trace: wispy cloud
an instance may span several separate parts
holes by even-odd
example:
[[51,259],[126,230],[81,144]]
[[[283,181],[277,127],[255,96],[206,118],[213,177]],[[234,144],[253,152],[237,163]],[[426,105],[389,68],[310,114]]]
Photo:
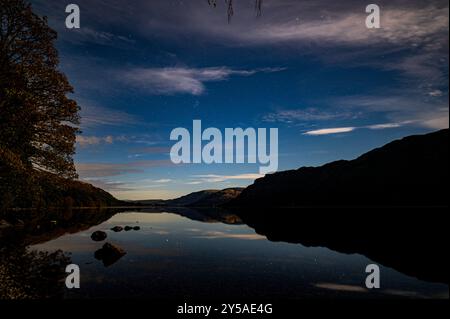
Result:
[[250,76],[261,72],[265,73],[278,72],[283,70],[283,68],[268,68],[249,70],[238,70],[225,67],[196,68],[176,67],[170,67],[168,68],[137,68],[126,72],[120,75],[120,80],[134,87],[144,90],[149,93],[153,94],[170,95],[179,93],[183,94],[200,95],[206,91],[205,83],[210,82],[215,82],[228,80],[232,76]]
[[93,185],[109,192],[127,191],[131,191],[135,189],[132,186],[127,183],[122,182],[118,181],[111,181],[107,179],[95,178],[85,178],[83,180],[92,184]]
[[199,185],[203,183],[203,181],[190,181],[188,182],[184,183],[187,185]]
[[428,119],[423,119],[421,122],[422,126],[432,129],[441,129],[448,128],[449,126],[449,121],[448,108],[442,110],[441,115],[440,117],[431,117]]
[[79,103],[81,106],[81,127],[85,129],[90,128],[101,126],[120,126],[135,125],[139,123],[136,117],[126,112],[118,110],[114,110],[109,108],[93,105],[82,101]]
[[428,94],[433,97],[439,97],[443,96],[443,92],[440,90],[433,90],[428,93]]
[[138,161],[127,163],[76,163],[75,166],[77,171],[81,179],[92,178],[109,177],[133,173],[142,173],[145,169],[149,168],[167,166],[174,165],[170,160],[144,160],[142,161]]
[[367,126],[367,128],[375,130],[385,129],[392,128],[396,128],[401,126],[407,123],[387,123],[385,124],[378,124]]
[[[160,37],[177,41],[192,39],[201,43],[215,42],[225,46],[240,47],[287,45],[294,45],[301,48],[302,54],[309,54],[329,60],[344,56],[346,61],[335,59],[342,63],[352,64],[356,53],[371,57],[371,65],[376,58],[379,67],[400,71],[409,77],[432,81],[447,75],[445,71],[448,67],[443,67],[438,64],[448,64],[448,39],[449,12],[447,0],[431,0],[426,2],[418,0],[382,0],[378,1],[382,11],[381,29],[367,29],[365,25],[366,14],[365,9],[366,4],[358,0],[339,1],[322,0],[310,1],[286,0],[264,1],[263,16],[259,19],[254,18],[254,8],[249,1],[235,1],[236,14],[231,24],[226,23],[226,9],[222,4],[215,10],[202,1],[133,1],[128,3],[118,0],[107,1],[108,14],[104,14],[105,4],[101,1],[79,0],[78,5],[91,9],[85,11],[83,20],[92,23],[75,32],[60,32],[64,41],[79,37],[86,41],[115,44],[126,43],[133,40],[126,36],[115,34],[109,30],[120,30],[127,24],[127,35],[132,34],[138,39],[154,39]],[[63,4],[40,0],[36,0],[37,5],[44,12],[49,12],[52,19],[62,29],[64,25]],[[203,92],[204,88],[193,81],[190,85],[180,85],[181,92]],[[400,53],[396,56],[386,60],[386,52]],[[167,91],[164,86],[158,88],[167,94],[174,94],[173,89]],[[409,49],[414,53],[407,57],[401,53]],[[334,50],[322,50],[330,47]]]
[[173,182],[172,181],[172,179],[159,179],[157,180],[152,181],[155,183],[162,184]]
[[170,154],[170,147],[158,146],[153,146],[155,147],[150,146],[150,147],[131,148],[129,151],[129,152],[139,154]]
[[[341,124],[346,121],[351,123],[355,120],[363,118],[367,119],[374,118],[381,115],[385,118],[387,123],[377,124],[365,128],[374,129],[378,129],[393,128],[409,124],[434,129],[448,128],[448,119],[449,115],[447,94],[440,90],[432,90],[425,93],[409,89],[399,90],[389,90],[377,95],[373,94],[335,97],[320,99],[316,101],[319,105],[332,105],[325,108],[281,109],[274,112],[263,115],[262,120],[266,122],[274,122],[292,125],[310,126],[310,124],[324,126],[322,122],[331,122],[334,126],[338,122]],[[351,129],[353,125],[346,125],[345,122],[342,129]],[[322,130],[318,130],[317,135],[321,135]]]
[[307,135],[315,136],[324,135],[337,134],[342,133],[346,133],[354,131],[357,128],[355,127],[342,127],[338,128],[330,128],[314,130],[308,131],[302,134]]
[[[48,17],[52,28],[58,31],[59,36],[58,38],[65,42],[76,45],[89,43],[99,45],[104,45],[114,47],[127,47],[134,44],[135,40],[130,38],[128,35],[111,32],[110,23],[128,23],[127,18],[133,9],[131,5],[126,5],[122,2],[112,0],[105,3],[104,1],[78,0],[77,3],[80,6],[82,14],[82,27],[79,29],[72,29],[68,33],[64,21],[66,17],[65,11],[66,3],[58,1],[38,0],[32,0],[33,7],[39,14],[43,14]],[[105,5],[107,8],[107,14],[105,14]]]
[[142,169],[136,168],[137,167],[132,167],[126,164],[120,164],[98,163],[76,163],[76,169],[81,179],[93,178],[106,177],[116,176],[129,173],[137,173],[142,172]]
[[351,110],[357,110],[366,114],[378,114],[383,113],[387,119],[394,123],[409,124],[434,129],[439,129],[448,128],[449,117],[448,100],[445,96],[422,96],[416,92],[410,90],[401,92],[403,94],[396,94],[396,92],[390,92],[390,94],[384,95],[348,96],[333,99],[332,103],[343,108],[347,108]]
[[104,136],[87,136],[79,135],[76,137],[76,141],[79,146],[83,148],[91,146],[95,146],[103,144],[110,145],[117,142],[126,142],[130,141],[128,137],[124,135],[114,136],[110,135]]
[[148,179],[137,181],[121,181],[119,177],[118,180],[111,176],[112,177],[93,177],[83,178],[82,180],[111,193],[119,198],[126,199],[139,199],[162,198],[171,198],[179,196],[180,194],[173,195],[175,194],[169,190],[163,189],[166,185],[166,181],[162,180],[152,180]]
[[425,81],[434,85],[444,82],[448,76],[448,40],[449,14],[448,1],[444,0],[421,1],[381,0],[377,3],[381,8],[381,29],[366,29],[365,22],[367,16],[365,9],[367,4],[357,0],[341,1],[320,0],[312,1],[279,0],[275,1],[265,1],[262,19],[252,18],[254,9],[248,2],[235,2],[236,12],[240,13],[235,15],[231,24],[223,23],[225,8],[213,10],[195,2],[183,3],[183,15],[174,10],[162,19],[158,17],[146,23],[149,38],[159,31],[166,31],[173,37],[196,34],[199,41],[220,41],[221,45],[233,47],[301,47],[301,54],[314,56],[321,60],[342,66],[371,66],[381,69],[398,71],[409,81],[416,81],[415,85],[419,86]]
[[69,41],[73,43],[82,43],[89,42],[94,43],[98,45],[105,45],[112,46],[116,47],[124,45],[132,45],[136,41],[125,36],[121,35],[114,34],[110,32],[103,31],[88,27],[82,27],[84,28],[76,29],[72,30],[70,37],[65,38]]
[[205,231],[198,235],[194,236],[194,237],[206,239],[230,239],[251,240],[262,240],[266,239],[266,237],[261,235],[256,234],[236,233],[230,233],[218,231]]
[[310,121],[325,121],[332,120],[353,119],[357,118],[361,115],[357,112],[351,112],[350,110],[340,109],[326,109],[326,110],[318,108],[306,108],[304,109],[283,109],[267,114],[263,116],[262,120],[266,122],[271,122],[292,123]]
[[[364,11],[364,6],[344,5],[340,4],[336,11],[328,10],[322,10],[322,14],[311,14],[307,16],[301,11],[306,8],[297,1],[284,1],[284,6],[274,6],[281,15],[276,16],[268,13],[270,21],[259,27],[251,29],[247,32],[239,32],[234,35],[250,42],[262,43],[286,41],[307,41],[312,42],[325,41],[331,44],[354,44],[406,43],[413,44],[424,43],[429,37],[441,32],[445,32],[448,28],[448,8],[441,8],[431,5],[424,8],[413,7],[387,6],[382,7],[382,30],[368,30],[365,25],[366,15]],[[322,3],[322,7],[331,6],[330,2]],[[312,11],[313,7],[309,6],[308,11]],[[317,3],[318,8],[321,3]]]
[[316,136],[325,135],[338,134],[342,133],[346,133],[354,131],[358,129],[383,130],[381,129],[385,129],[396,128],[409,124],[414,123],[414,121],[406,121],[408,122],[396,123],[387,123],[370,125],[366,126],[352,127],[345,127],[327,128],[315,130],[308,131],[302,134],[305,135]]

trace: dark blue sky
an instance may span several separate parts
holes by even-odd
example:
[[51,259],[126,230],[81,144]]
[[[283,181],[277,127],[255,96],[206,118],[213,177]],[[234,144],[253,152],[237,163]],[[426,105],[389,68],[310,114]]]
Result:
[[80,177],[102,187],[122,199],[170,198],[196,190],[249,185],[257,175],[259,164],[207,165],[203,164],[175,166],[170,162],[169,149],[173,143],[169,139],[170,131],[177,127],[191,128],[193,119],[201,119],[204,127],[275,127],[279,129],[279,170],[322,164],[336,159],[350,159],[399,137],[448,127],[448,1],[377,1],[381,8],[381,28],[368,30],[365,26],[367,2],[346,0],[344,4],[333,1],[265,0],[262,17],[256,18],[251,0],[237,2],[231,23],[227,22],[225,5],[220,1],[215,9],[208,6],[207,1],[118,1],[81,0],[75,2],[81,8],[81,29],[67,30],[64,23],[66,17],[64,1],[32,0],[36,13],[48,16],[50,25],[57,30],[62,69],[75,89],[74,97],[82,109],[82,133],[78,138],[76,161]]

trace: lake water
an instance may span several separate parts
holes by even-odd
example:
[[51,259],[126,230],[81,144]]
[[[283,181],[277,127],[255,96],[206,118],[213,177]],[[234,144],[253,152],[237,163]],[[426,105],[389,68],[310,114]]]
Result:
[[[307,247],[283,242],[271,242],[246,225],[234,222],[226,223],[210,220],[195,220],[172,213],[125,212],[117,214],[101,224],[79,232],[63,235],[58,238],[29,247],[29,251],[51,251],[62,250],[70,258],[72,263],[79,265],[81,273],[81,289],[64,290],[64,298],[151,298],[216,299],[231,298],[236,299],[331,298],[448,298],[449,290],[447,285],[422,281],[381,265],[381,289],[369,290],[365,288],[366,266],[373,262],[362,255],[338,253],[326,248]],[[101,248],[106,241],[127,252],[124,256],[108,267],[95,258],[95,252]],[[108,234],[105,241],[96,242],[91,239],[91,234],[98,229]],[[111,227],[126,226],[139,226],[140,230],[113,232]]]

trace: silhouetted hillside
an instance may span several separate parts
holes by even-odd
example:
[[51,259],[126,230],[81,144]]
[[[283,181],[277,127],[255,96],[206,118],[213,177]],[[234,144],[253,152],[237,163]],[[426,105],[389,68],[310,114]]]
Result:
[[61,179],[56,179],[55,176],[40,177],[40,183],[43,190],[43,198],[46,207],[105,207],[126,205],[127,203],[118,200],[107,192],[88,183],[73,180]]
[[219,191],[213,192],[188,205],[192,207],[214,207],[221,206],[226,204],[240,195],[244,188],[228,188]]
[[254,184],[245,189],[240,196],[230,202],[229,206],[281,206],[285,207],[302,206],[326,206],[339,205],[344,206],[373,205],[377,206],[394,205],[402,205],[406,206],[425,205],[437,206],[448,205],[448,164],[449,160],[448,141],[448,129],[424,135],[410,136],[390,143],[380,148],[375,149],[354,160],[333,162],[320,167],[303,167],[299,169],[275,173],[256,180]]
[[[33,185],[27,189],[23,190],[25,193],[19,197],[12,194],[3,194],[0,203],[0,215],[10,209],[14,209],[33,208],[37,209],[54,208],[62,207],[66,208],[79,207],[98,207],[127,206],[131,204],[118,200],[107,192],[88,183],[59,177],[56,174],[31,172],[33,179]],[[32,198],[26,201],[23,198]]]
[[165,202],[167,206],[181,207],[182,206],[189,206],[219,191],[220,190],[201,190],[203,191],[194,192],[183,196],[172,200],[168,200]]
[[[164,201],[165,206],[180,207],[215,207],[223,205],[227,203],[231,200],[235,198],[242,192],[243,188],[229,188],[222,190],[205,190],[194,192],[176,199]],[[139,202],[145,202],[144,200]]]
[[166,200],[158,199],[152,199],[148,200],[127,200],[123,201],[125,202],[130,206],[153,206],[157,207],[166,206]]

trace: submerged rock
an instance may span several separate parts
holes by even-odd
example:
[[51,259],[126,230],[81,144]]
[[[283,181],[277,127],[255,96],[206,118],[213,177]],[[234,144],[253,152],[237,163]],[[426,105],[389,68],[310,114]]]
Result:
[[5,229],[10,228],[13,226],[5,220],[0,220],[0,229]]
[[5,220],[0,220],[0,236],[2,236],[10,233],[13,232],[13,228],[15,227]]
[[126,252],[121,248],[109,243],[105,243],[102,248],[96,251],[94,255],[96,259],[102,261],[104,266],[107,267],[113,264],[126,254]]
[[92,233],[91,238],[93,241],[102,241],[106,239],[107,238],[107,234],[105,232],[101,231],[94,231],[96,232]]

